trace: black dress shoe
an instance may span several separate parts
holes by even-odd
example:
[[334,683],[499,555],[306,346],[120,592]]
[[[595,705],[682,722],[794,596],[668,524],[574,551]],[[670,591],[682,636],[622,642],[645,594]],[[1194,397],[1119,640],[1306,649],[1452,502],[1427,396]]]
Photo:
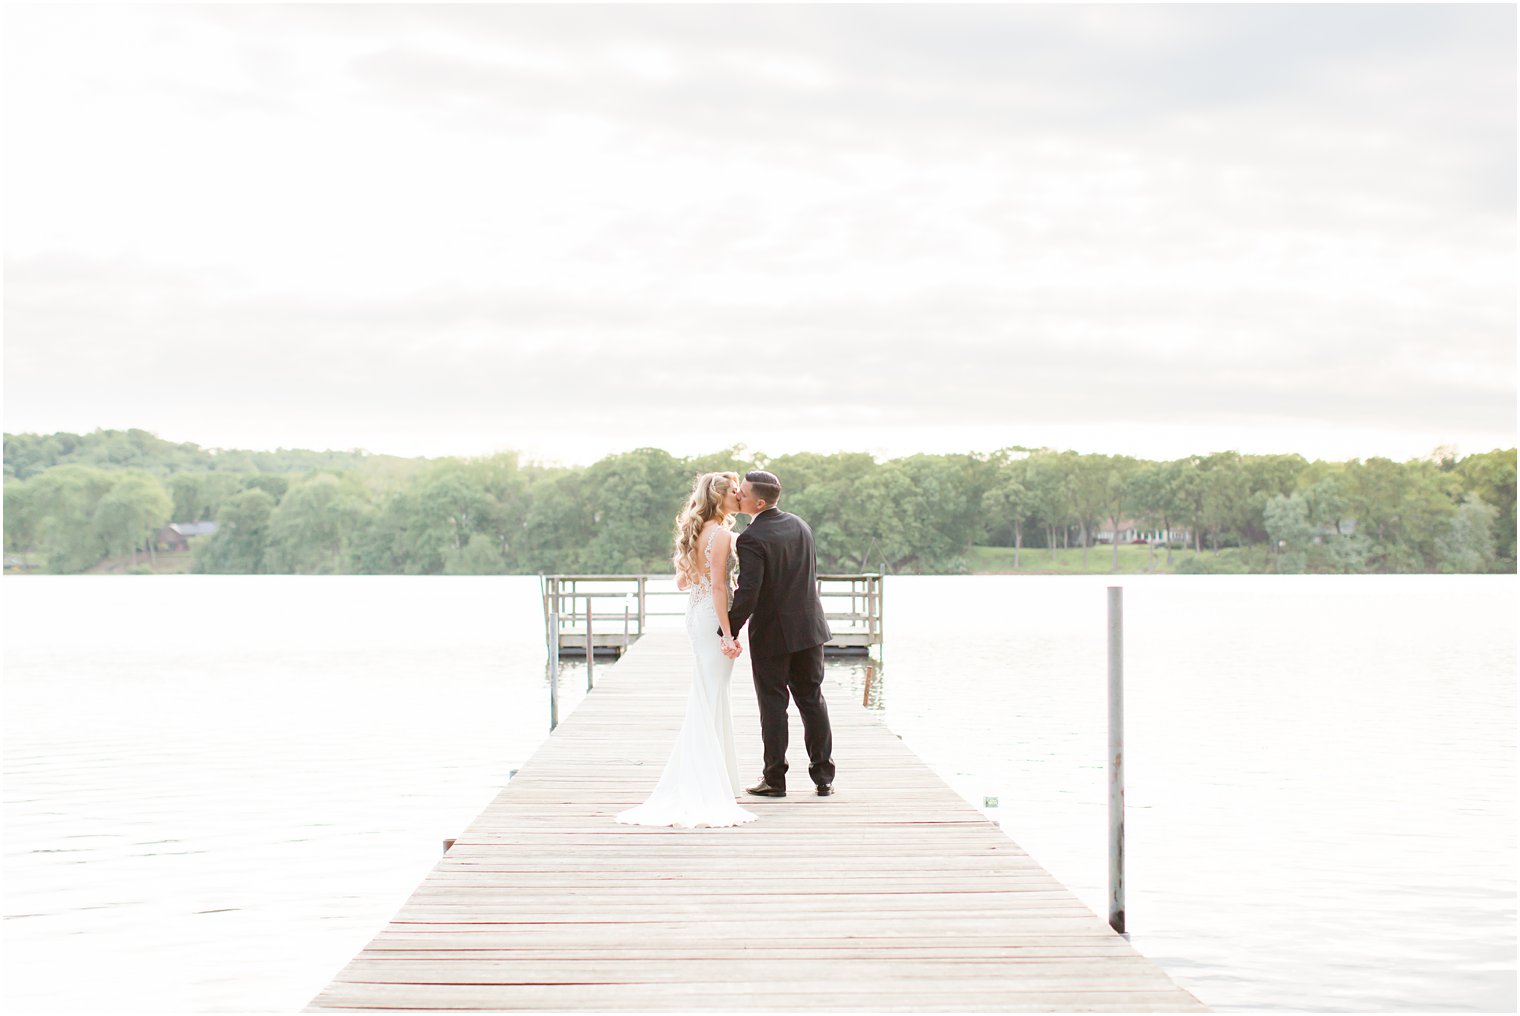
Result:
[[783,798],[787,795],[785,790],[776,788],[763,781],[757,785],[746,789],[746,793],[754,796]]
[[816,786],[816,795],[821,797],[832,796],[834,792],[833,788],[831,784],[825,784]]

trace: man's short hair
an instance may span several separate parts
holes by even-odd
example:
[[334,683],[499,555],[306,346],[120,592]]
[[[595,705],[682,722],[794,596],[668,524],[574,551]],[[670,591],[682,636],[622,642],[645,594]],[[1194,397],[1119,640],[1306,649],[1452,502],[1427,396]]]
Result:
[[782,491],[780,480],[772,473],[761,470],[746,472],[744,479],[750,483],[753,496],[766,502],[767,506],[776,506],[779,502]]

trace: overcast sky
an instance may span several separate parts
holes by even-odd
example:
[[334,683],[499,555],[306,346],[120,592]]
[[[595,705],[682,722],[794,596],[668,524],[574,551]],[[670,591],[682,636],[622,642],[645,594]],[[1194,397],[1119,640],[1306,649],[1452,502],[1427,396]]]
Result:
[[1229,448],[1337,459],[1513,446],[1516,421],[1516,31],[1514,6],[967,7],[6,6],[4,54],[5,430],[15,432],[137,427],[211,447],[352,447],[406,455],[478,454],[509,448],[568,463],[648,444],[690,454],[741,443],[755,450],[986,451],[1013,444],[1165,457]]

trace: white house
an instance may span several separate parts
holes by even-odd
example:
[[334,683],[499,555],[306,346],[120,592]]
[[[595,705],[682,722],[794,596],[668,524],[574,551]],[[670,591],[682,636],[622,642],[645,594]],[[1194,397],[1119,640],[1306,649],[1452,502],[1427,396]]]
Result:
[[[1186,544],[1191,540],[1191,530],[1184,528],[1172,528],[1168,529],[1146,526],[1133,519],[1120,519],[1117,526],[1119,542],[1123,543]],[[1106,527],[1094,533],[1094,542],[1109,544],[1114,541],[1116,528],[1112,519],[1106,521]]]

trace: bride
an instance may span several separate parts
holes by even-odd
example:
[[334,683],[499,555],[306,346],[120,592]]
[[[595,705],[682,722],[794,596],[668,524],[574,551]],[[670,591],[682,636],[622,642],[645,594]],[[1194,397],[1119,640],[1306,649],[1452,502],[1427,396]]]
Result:
[[658,784],[644,803],[615,816],[619,823],[653,826],[730,826],[753,820],[756,816],[737,805],[735,798],[741,792],[730,709],[729,684],[736,649],[729,623],[729,562],[733,554],[732,516],[738,509],[739,476],[734,473],[709,473],[698,476],[686,505],[676,519],[674,563],[678,588],[690,591],[685,620],[695,659],[695,668],[684,721]]

